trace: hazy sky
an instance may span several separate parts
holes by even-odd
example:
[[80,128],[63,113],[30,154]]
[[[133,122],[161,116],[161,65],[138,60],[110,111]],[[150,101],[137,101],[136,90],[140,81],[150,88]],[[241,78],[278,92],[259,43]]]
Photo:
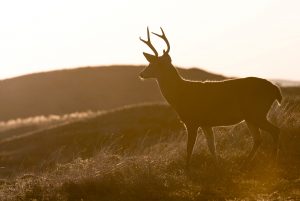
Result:
[[[300,0],[253,0],[249,1],[237,0],[197,0],[193,1],[157,0],[148,1],[134,0],[111,0],[105,1],[97,0],[53,0],[49,1],[31,0],[10,0],[0,2],[0,79],[29,73],[63,68],[93,65],[118,64],[148,64],[142,55],[142,51],[151,52],[143,43],[138,40],[139,36],[146,37],[146,28],[148,24],[152,31],[159,32],[159,26],[163,27],[171,44],[171,56],[175,65],[182,67],[200,67],[206,70],[227,75],[242,76],[258,76],[268,78],[276,78],[300,80]],[[157,49],[161,52],[165,45],[153,35],[153,40]]]

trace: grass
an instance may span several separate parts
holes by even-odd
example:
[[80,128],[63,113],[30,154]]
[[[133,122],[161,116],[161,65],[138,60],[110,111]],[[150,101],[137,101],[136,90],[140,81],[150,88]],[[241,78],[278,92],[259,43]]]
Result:
[[[204,136],[199,132],[192,159],[190,172],[185,170],[186,133],[173,110],[165,105],[143,105],[124,108],[77,121],[46,129],[3,142],[0,154],[1,164],[8,165],[3,169],[14,169],[14,171],[3,170],[3,178],[0,185],[0,200],[92,200],[124,200],[128,201],[149,200],[175,201],[186,200],[295,200],[300,198],[300,161],[299,157],[300,149],[300,101],[295,99],[285,99],[281,107],[273,107],[269,117],[271,121],[281,128],[281,147],[276,165],[270,157],[272,148],[272,140],[269,134],[263,132],[263,143],[257,154],[251,163],[248,171],[239,171],[239,167],[252,147],[252,139],[244,123],[235,126],[215,128],[217,154],[220,156],[220,164],[216,167],[208,151]],[[30,162],[23,160],[23,168],[14,168],[21,157],[39,152]],[[42,160],[58,150],[60,154],[48,163]],[[14,150],[13,154],[8,154],[4,157],[4,150]],[[20,145],[29,146],[30,149],[18,149]]]

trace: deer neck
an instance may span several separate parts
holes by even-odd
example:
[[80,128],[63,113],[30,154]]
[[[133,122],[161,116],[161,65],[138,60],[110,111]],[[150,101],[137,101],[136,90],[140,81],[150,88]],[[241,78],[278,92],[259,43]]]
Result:
[[180,90],[183,80],[179,74],[178,73],[175,67],[171,67],[167,74],[166,72],[165,74],[160,76],[157,80],[158,83],[162,94],[171,105],[176,104],[176,102],[180,93]]

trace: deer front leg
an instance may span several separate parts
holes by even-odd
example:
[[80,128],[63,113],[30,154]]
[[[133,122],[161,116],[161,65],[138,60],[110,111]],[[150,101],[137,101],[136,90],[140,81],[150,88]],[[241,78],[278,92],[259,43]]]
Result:
[[187,149],[187,157],[186,166],[188,170],[190,162],[190,161],[193,150],[193,149],[197,135],[197,133],[198,127],[196,126],[188,126],[187,124],[186,128],[187,127],[188,136]]

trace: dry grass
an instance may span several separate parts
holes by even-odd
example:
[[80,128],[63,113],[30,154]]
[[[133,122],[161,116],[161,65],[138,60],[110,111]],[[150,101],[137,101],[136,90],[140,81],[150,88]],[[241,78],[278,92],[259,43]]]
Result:
[[[0,200],[7,200],[133,200],[161,200],[165,201],[174,200],[295,200],[300,198],[300,177],[299,173],[300,163],[299,155],[300,151],[300,101],[293,99],[285,100],[280,108],[274,107],[269,118],[282,129],[281,140],[281,147],[277,164],[272,163],[270,156],[272,148],[272,139],[267,133],[263,133],[263,144],[250,166],[248,171],[239,171],[239,166],[252,146],[252,140],[244,124],[229,127],[215,128],[217,151],[220,157],[220,164],[215,166],[207,149],[205,138],[199,133],[191,164],[192,168],[189,172],[185,171],[184,165],[186,140],[186,134],[173,111],[165,105],[153,105],[133,107],[115,111],[81,122],[67,125],[61,128],[48,131],[49,135],[54,132],[65,133],[69,130],[87,138],[94,137],[93,133],[97,133],[98,139],[98,149],[87,155],[74,154],[79,158],[62,163],[56,160],[56,165],[37,170],[31,171],[25,169],[2,180],[0,186]],[[39,133],[38,136],[48,135],[46,133]],[[42,165],[35,162],[36,167]],[[99,136],[107,136],[101,139]],[[39,138],[42,144],[43,138]],[[42,147],[37,147],[37,151]]]

